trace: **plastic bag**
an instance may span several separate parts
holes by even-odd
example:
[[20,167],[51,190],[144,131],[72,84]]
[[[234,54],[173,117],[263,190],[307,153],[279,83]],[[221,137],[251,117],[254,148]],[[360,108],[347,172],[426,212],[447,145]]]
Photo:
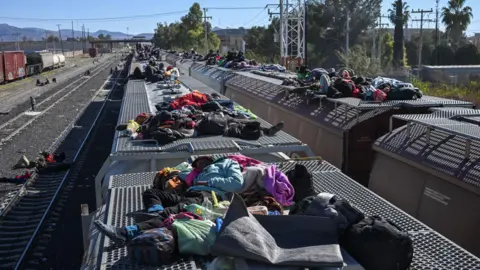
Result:
[[180,219],[174,221],[173,226],[177,233],[178,238],[178,242],[179,252],[182,254],[189,254],[202,255],[202,256],[210,254],[210,247],[214,244],[216,237],[215,223],[207,220],[193,220],[195,219],[185,220]]

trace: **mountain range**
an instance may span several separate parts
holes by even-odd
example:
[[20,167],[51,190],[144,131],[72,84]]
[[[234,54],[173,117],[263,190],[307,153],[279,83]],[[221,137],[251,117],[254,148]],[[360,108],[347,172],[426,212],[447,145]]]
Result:
[[[20,41],[24,39],[32,41],[40,41],[47,36],[53,35],[54,36],[59,37],[59,31],[48,30],[40,28],[31,27],[21,28],[5,24],[0,24],[0,41],[16,41],[17,39],[16,33],[19,33],[18,38]],[[90,36],[97,37],[101,34],[105,35],[110,35],[112,39],[124,39],[128,37],[137,36],[145,36],[145,38],[150,39],[153,37],[153,33],[142,33],[134,35],[130,34],[128,35],[122,32],[113,32],[106,30],[98,30],[98,31],[90,33]],[[72,37],[72,29],[61,29],[60,32],[63,40],[65,40]],[[74,37],[81,37],[82,34],[81,31],[74,31]]]

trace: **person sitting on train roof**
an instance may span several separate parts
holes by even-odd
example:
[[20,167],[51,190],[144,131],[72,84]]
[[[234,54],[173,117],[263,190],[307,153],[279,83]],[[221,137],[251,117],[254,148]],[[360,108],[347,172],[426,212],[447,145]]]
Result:
[[36,86],[42,86],[45,84],[41,82],[40,83],[40,79],[37,79],[36,84]]
[[48,78],[46,78],[46,80],[44,84],[45,85],[49,84],[50,82]]
[[53,83],[57,83],[57,82],[56,78],[53,78],[52,81]]

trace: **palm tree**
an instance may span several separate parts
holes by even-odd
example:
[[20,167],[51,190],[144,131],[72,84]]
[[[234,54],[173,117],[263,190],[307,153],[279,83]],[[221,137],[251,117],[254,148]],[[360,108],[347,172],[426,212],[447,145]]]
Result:
[[447,31],[449,32],[454,44],[457,46],[463,33],[471,22],[471,20],[473,17],[472,8],[469,6],[465,6],[466,0],[448,0],[448,6],[442,8],[442,21],[446,27]]
[[401,8],[403,15],[403,16],[400,21],[403,21],[403,26],[407,25],[408,21],[410,17],[409,5],[405,2],[400,1],[396,1],[392,3],[392,8],[390,9],[388,9],[388,17],[392,24],[396,24],[396,18],[397,6],[398,4]]
[[394,35],[394,43],[393,60],[395,67],[402,67],[405,65],[404,56],[404,36],[403,29],[405,25],[408,21],[409,16],[408,7],[407,3],[401,0],[395,0],[392,4],[393,9],[389,9],[390,15],[390,19],[395,26]]

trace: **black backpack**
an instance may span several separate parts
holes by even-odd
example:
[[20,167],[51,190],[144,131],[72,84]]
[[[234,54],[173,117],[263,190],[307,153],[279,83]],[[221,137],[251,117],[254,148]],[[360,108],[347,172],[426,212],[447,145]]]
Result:
[[413,256],[413,242],[407,233],[393,223],[379,216],[371,216],[364,219],[346,230],[341,240],[341,246],[363,266],[367,270],[407,270],[410,266]]

